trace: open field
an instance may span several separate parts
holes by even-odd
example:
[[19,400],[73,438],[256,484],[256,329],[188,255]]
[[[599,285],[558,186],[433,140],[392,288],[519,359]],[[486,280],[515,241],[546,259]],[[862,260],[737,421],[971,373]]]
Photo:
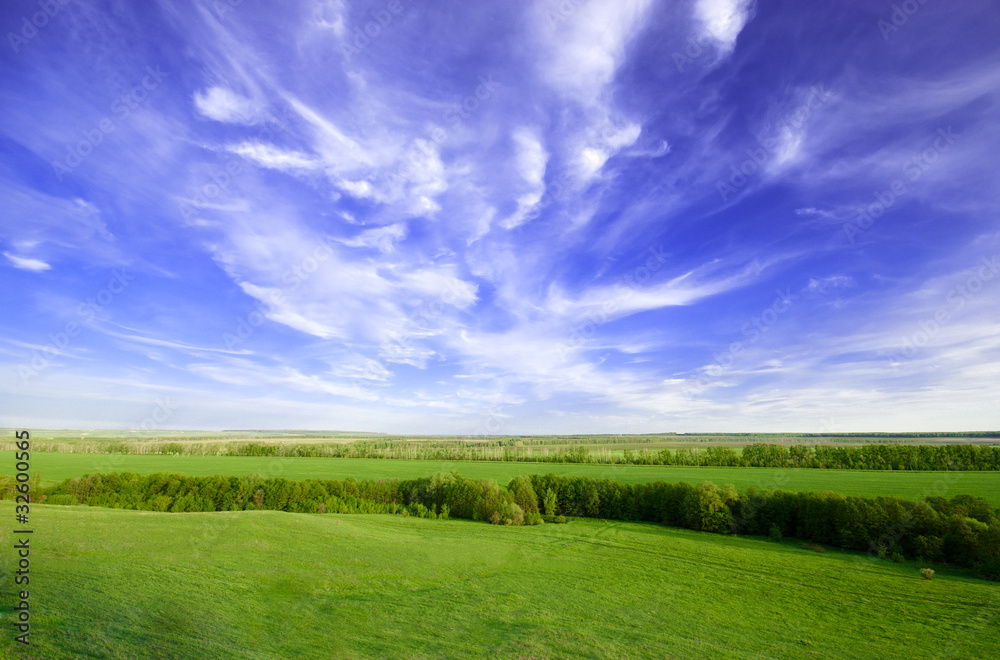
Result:
[[141,474],[176,472],[194,476],[222,475],[243,476],[255,473],[265,477],[280,477],[297,480],[313,478],[332,479],[378,479],[426,477],[437,472],[456,470],[466,478],[492,478],[503,485],[516,475],[541,474],[575,475],[612,479],[629,483],[656,481],[700,483],[709,480],[719,485],[732,484],[742,491],[751,486],[761,489],[783,489],[795,491],[834,491],[842,494],[873,497],[883,495],[914,499],[930,494],[949,497],[965,493],[985,498],[1000,508],[1000,472],[927,472],[661,466],[597,465],[574,464],[327,458],[285,458],[52,453],[40,452],[32,455],[32,471],[39,471],[44,485],[94,472],[132,472]]
[[[112,443],[125,443],[137,445],[167,444],[223,446],[232,443],[253,442],[291,444],[344,444],[359,441],[402,442],[428,447],[442,447],[472,444],[526,447],[534,451],[557,451],[576,446],[585,446],[592,451],[607,450],[619,456],[624,449],[657,451],[661,449],[702,448],[709,446],[725,446],[738,450],[749,443],[766,442],[788,445],[823,445],[853,446],[873,444],[969,444],[1000,445],[1000,433],[910,434],[681,434],[674,433],[637,434],[510,436],[477,435],[457,436],[395,435],[352,431],[250,430],[204,431],[180,431],[39,429],[31,431],[33,442],[57,446],[60,451],[85,451],[98,445]],[[13,439],[14,429],[0,429],[0,439]]]
[[[1000,658],[1000,592],[995,585],[941,570],[932,582],[920,578],[916,564],[861,560],[861,555],[832,551],[822,554],[785,544],[699,533],[658,526],[577,519],[566,525],[506,527],[457,520],[439,521],[394,516],[316,515],[261,512],[170,514],[41,505],[33,508],[36,533],[31,554],[32,649],[23,658],[220,658],[542,658],[565,657],[676,658]],[[4,620],[10,618],[12,554],[2,552]],[[0,639],[0,655],[10,658],[11,634]],[[0,516],[11,517],[13,503],[0,501]]]

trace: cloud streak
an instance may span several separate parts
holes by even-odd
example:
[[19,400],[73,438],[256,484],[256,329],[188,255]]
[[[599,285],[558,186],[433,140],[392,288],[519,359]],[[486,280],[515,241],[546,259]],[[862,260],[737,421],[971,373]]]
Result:
[[[219,11],[212,3],[165,0],[151,9],[66,11],[28,43],[1,55],[0,245],[4,303],[20,315],[0,321],[0,363],[12,373],[52,345],[89,299],[97,311],[40,377],[0,391],[11,407],[28,405],[24,423],[50,428],[45,410],[63,409],[62,424],[80,425],[146,414],[136,391],[181,401],[170,423],[223,428],[280,425],[434,433],[819,430],[835,415],[842,430],[996,429],[997,320],[998,287],[977,273],[1000,249],[996,223],[1000,51],[992,45],[999,18],[965,16],[929,5],[887,43],[864,8],[820,5],[781,9],[747,0],[497,3],[294,2],[281,9],[244,3]],[[111,270],[128,266],[129,292],[100,303]],[[88,154],[68,175],[55,176],[53,165],[86,141]],[[164,72],[140,101],[133,97],[152,71]],[[0,16],[17,21],[24,12],[13,6]],[[131,100],[120,120],[111,106]],[[775,296],[794,301],[777,313]]]

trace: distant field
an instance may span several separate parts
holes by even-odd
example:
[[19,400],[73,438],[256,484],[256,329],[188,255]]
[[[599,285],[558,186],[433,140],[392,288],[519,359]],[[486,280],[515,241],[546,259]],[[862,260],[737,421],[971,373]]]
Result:
[[[32,649],[27,655],[11,650],[11,581],[3,580],[3,629],[0,657],[47,658],[198,658],[266,660],[290,658],[763,658],[1000,658],[1000,603],[997,586],[940,570],[933,582],[919,578],[916,564],[863,563],[858,555],[832,551],[822,554],[787,545],[652,526],[577,519],[566,525],[503,527],[465,521],[436,521],[395,516],[310,515],[269,512],[170,514],[42,505],[33,507],[37,531],[31,554]],[[13,571],[13,552],[2,552],[0,561],[5,575]],[[0,502],[0,516],[13,517],[12,502]]]
[[870,496],[887,495],[913,499],[923,495],[936,494],[949,497],[964,493],[983,497],[1000,508],[1000,472],[922,472],[660,466],[637,466],[457,461],[430,461],[375,459],[230,457],[196,456],[71,454],[38,452],[32,455],[32,471],[40,472],[44,485],[93,472],[133,472],[137,473],[176,472],[197,476],[221,474],[239,476],[257,473],[265,477],[343,479],[377,479],[426,477],[436,472],[456,470],[467,478],[492,478],[503,484],[518,475],[551,473],[606,478],[632,483],[655,481],[700,483],[709,480],[719,485],[732,484],[742,491],[751,486],[761,489],[783,489],[797,491],[833,491],[847,495]]
[[[702,448],[709,446],[728,446],[738,450],[748,443],[767,442],[789,445],[803,444],[812,445],[820,444],[846,446],[870,444],[1000,444],[1000,434],[939,435],[905,434],[827,434],[807,435],[785,434],[622,434],[527,436],[497,436],[489,435],[455,436],[399,435],[351,431],[251,430],[209,431],[179,431],[38,429],[31,431],[33,442],[57,445],[64,451],[80,451],[88,446],[121,442],[140,445],[175,443],[186,445],[200,444],[214,446],[237,442],[249,442],[293,444],[343,444],[358,441],[402,442],[431,447],[441,447],[458,443],[493,444],[500,443],[529,446],[533,451],[557,451],[581,444],[593,451],[608,450],[619,456],[624,449],[657,451],[661,449]],[[15,429],[0,429],[0,446],[5,439],[12,442]]]

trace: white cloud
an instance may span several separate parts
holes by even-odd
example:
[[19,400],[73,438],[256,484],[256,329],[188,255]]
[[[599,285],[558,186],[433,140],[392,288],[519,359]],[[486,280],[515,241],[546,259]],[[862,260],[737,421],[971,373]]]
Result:
[[316,170],[320,165],[318,160],[306,154],[299,152],[282,150],[272,145],[256,142],[244,142],[229,147],[229,151],[255,162],[260,165],[268,168],[288,171],[305,170]]
[[525,222],[529,213],[541,200],[545,191],[544,178],[548,159],[548,155],[535,131],[525,128],[521,128],[513,132],[513,138],[515,145],[516,168],[522,180],[520,188],[522,192],[517,198],[518,206],[514,213],[503,222],[502,226],[509,229],[519,226]]
[[346,29],[344,17],[345,9],[343,0],[327,0],[318,3],[315,8],[314,17],[314,21],[316,26],[322,29],[331,31],[339,38],[343,38],[346,33]]
[[516,161],[519,172],[529,185],[540,186],[543,182],[548,156],[536,134],[529,129],[521,128],[512,133],[517,147]]
[[45,270],[50,261],[67,257],[87,260],[92,263],[117,264],[129,261],[116,244],[116,237],[108,230],[100,209],[92,203],[83,199],[51,196],[8,180],[0,180],[0,198],[3,202],[3,213],[0,217],[0,232],[6,244],[15,248],[6,257],[16,267],[36,271]]
[[329,394],[334,396],[371,401],[377,400],[378,396],[368,390],[346,383],[324,379],[320,376],[307,374],[286,365],[278,365],[270,367],[256,363],[244,358],[227,358],[216,362],[191,364],[186,368],[192,373],[220,382],[247,387],[285,387],[305,392]]
[[720,55],[725,56],[732,52],[739,34],[748,21],[753,18],[755,7],[754,0],[697,0],[695,6],[695,16],[699,24],[701,37],[711,40],[720,51]]
[[338,239],[341,244],[351,247],[374,248],[385,254],[395,250],[395,243],[405,238],[408,229],[403,222],[367,230],[350,239]]
[[4,256],[12,263],[15,268],[37,272],[41,272],[52,268],[49,264],[37,259],[19,256],[4,252]]
[[[544,72],[549,81],[565,93],[570,94],[589,104],[596,102],[601,90],[612,81],[625,56],[628,43],[641,28],[642,19],[652,4],[651,0],[619,0],[615,2],[589,2],[577,8],[574,14],[559,25],[550,43],[551,55],[544,65]],[[548,22],[539,20],[540,25]]]
[[809,291],[823,293],[832,288],[842,288],[849,287],[854,285],[854,281],[851,277],[840,275],[835,275],[822,278],[810,278],[806,289]]
[[551,312],[572,320],[597,317],[603,322],[643,311],[673,306],[683,306],[693,304],[707,297],[748,285],[756,280],[763,269],[762,265],[755,261],[728,275],[719,272],[723,270],[721,263],[713,262],[658,284],[640,285],[617,284],[594,287],[585,291],[577,298],[571,300],[554,289],[548,303],[548,308]]
[[641,125],[631,122],[618,126],[606,119],[588,131],[588,135],[579,151],[576,159],[577,173],[584,182],[589,181],[598,174],[608,160],[622,149],[633,145],[641,133]]
[[324,117],[321,113],[294,96],[286,93],[285,98],[296,112],[313,127],[313,147],[323,158],[325,164],[338,174],[355,169],[361,166],[371,166],[376,164],[370,154],[370,150],[365,148],[346,134],[332,121]]
[[223,87],[215,86],[202,93],[197,91],[193,98],[196,109],[204,117],[225,123],[254,124],[260,121],[262,114],[261,109],[251,100]]

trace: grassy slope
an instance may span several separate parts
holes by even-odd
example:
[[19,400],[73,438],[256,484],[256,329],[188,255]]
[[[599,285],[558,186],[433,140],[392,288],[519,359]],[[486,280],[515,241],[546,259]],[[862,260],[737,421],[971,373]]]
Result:
[[[50,658],[444,658],[642,657],[705,658],[1000,658],[1000,599],[996,585],[941,572],[933,582],[920,579],[914,564],[858,563],[857,556],[833,551],[821,555],[792,546],[643,525],[579,520],[568,524],[509,529],[465,521],[437,521],[389,516],[323,516],[264,512],[161,514],[78,507],[36,506],[32,561],[33,650],[21,657]],[[2,552],[4,620],[10,615],[12,552]],[[4,621],[0,657],[10,654],[9,624]],[[12,503],[2,502],[0,516],[12,516]]]
[[220,474],[241,476],[256,472],[264,477],[345,479],[416,478],[454,469],[467,478],[494,478],[504,485],[512,476],[541,473],[571,474],[614,479],[625,482],[667,481],[697,483],[711,480],[719,485],[732,484],[742,491],[751,485],[764,490],[780,488],[797,491],[832,491],[848,495],[871,496],[890,495],[913,499],[921,495],[936,494],[949,497],[962,493],[978,495],[1000,508],[1000,472],[949,472],[850,471],[805,469],[703,468],[659,466],[576,465],[572,464],[422,461],[362,459],[221,457],[207,456],[115,455],[38,452],[32,455],[32,471],[39,471],[45,484],[92,472],[125,471],[141,473],[178,472],[194,476]]

